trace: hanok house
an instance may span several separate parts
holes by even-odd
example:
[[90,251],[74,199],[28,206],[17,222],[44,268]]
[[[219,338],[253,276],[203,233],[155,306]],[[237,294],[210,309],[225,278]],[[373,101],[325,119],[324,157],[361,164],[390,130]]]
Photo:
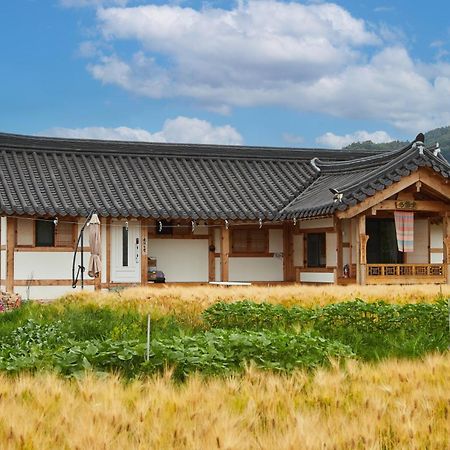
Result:
[[147,285],[149,270],[163,271],[167,282],[200,283],[217,282],[406,284],[411,283],[448,283],[450,258],[450,184],[450,164],[441,156],[438,144],[425,148],[422,134],[407,147],[388,152],[352,152],[328,150],[123,142],[47,138],[0,134],[1,289],[32,298],[53,298],[71,289],[73,256],[80,229],[90,212],[95,211],[101,220],[102,260],[101,278],[93,279],[86,276],[86,289],[102,289],[127,285]]

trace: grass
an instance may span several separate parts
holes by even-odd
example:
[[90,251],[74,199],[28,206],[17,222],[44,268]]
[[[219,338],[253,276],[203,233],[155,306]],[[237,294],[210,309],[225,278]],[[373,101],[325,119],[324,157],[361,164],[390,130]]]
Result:
[[244,375],[224,378],[204,378],[192,375],[184,384],[173,383],[169,373],[126,383],[116,376],[96,377],[91,375],[69,380],[51,374],[23,375],[14,378],[0,375],[0,441],[2,449],[92,449],[232,449],[395,449],[447,449],[450,432],[450,354],[426,356],[423,360],[387,360],[376,365],[351,361],[343,369],[337,365],[328,370],[320,369],[313,374],[301,370],[284,376],[248,368]]

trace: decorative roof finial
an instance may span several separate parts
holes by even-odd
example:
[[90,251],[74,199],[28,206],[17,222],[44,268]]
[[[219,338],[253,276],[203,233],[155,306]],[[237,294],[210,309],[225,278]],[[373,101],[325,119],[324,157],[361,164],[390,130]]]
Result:
[[425,137],[423,133],[422,132],[418,134],[415,139],[414,142],[418,142],[423,143],[425,142]]
[[310,163],[313,168],[318,172],[321,172],[321,170],[317,165],[317,161],[320,160],[316,157],[315,157],[311,159]]
[[436,156],[441,152],[441,148],[440,147],[439,142],[436,142],[436,146],[433,152],[434,156]]

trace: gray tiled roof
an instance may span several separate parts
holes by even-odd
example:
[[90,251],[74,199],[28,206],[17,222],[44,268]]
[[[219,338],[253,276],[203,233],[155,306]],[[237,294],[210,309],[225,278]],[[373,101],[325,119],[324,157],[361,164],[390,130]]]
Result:
[[[417,149],[408,148],[389,153],[360,152],[354,153],[317,149],[290,149],[259,147],[118,142],[21,136],[0,133],[0,214],[58,215],[85,216],[93,209],[103,216],[211,219],[270,219],[286,217],[307,217],[332,213],[336,207],[328,187],[334,187],[346,193],[341,208],[355,203],[376,190],[380,189],[421,165],[429,165],[448,178],[450,167],[446,161],[426,150],[424,156],[419,157]],[[311,159],[319,157],[315,164],[321,169],[319,173],[311,163]]]
[[[336,162],[316,160],[315,164],[320,170],[318,177],[294,200],[280,211],[280,217],[287,218],[303,218],[333,214],[337,210],[343,210],[364,200],[415,171],[420,167],[428,167],[439,173],[446,178],[450,178],[450,165],[440,153],[433,154],[437,147],[423,148],[421,152],[416,144],[412,143],[399,150],[363,157],[356,157],[350,161]],[[333,195],[329,192],[331,187],[343,194],[342,202],[338,203],[334,202]]]

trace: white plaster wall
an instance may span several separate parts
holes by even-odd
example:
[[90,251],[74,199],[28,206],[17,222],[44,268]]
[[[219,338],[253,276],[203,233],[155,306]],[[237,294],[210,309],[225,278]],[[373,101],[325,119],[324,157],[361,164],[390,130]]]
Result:
[[350,253],[351,249],[348,247],[344,247],[343,250],[343,265],[350,264]]
[[220,253],[221,247],[221,232],[220,228],[215,228],[214,231],[214,239],[215,251],[216,253]]
[[334,283],[335,279],[334,273],[316,272],[304,272],[300,273],[300,282],[315,283]]
[[435,264],[439,264],[443,263],[444,254],[443,253],[443,223],[439,224],[430,224],[430,247],[434,249],[442,249],[442,252],[430,253],[430,263]]
[[1,279],[5,279],[6,277],[6,251],[4,250],[0,252],[0,277]]
[[0,228],[1,226],[0,235],[0,245],[6,245],[7,227],[7,221],[6,217],[1,217],[0,220]]
[[429,239],[428,219],[416,219],[414,222],[414,252],[406,252],[406,262],[411,264],[422,263],[428,263],[429,257],[429,251],[428,247]]
[[[35,280],[58,279],[72,279],[72,268],[73,252],[15,252],[14,260],[15,279],[20,280],[27,280],[31,279]],[[87,269],[89,258],[89,253],[84,252],[84,265]],[[76,268],[80,262],[80,256],[78,253],[77,257]],[[85,279],[92,279],[87,276],[87,270],[85,273]]]
[[346,219],[341,221],[342,235],[342,239],[343,243],[349,243],[351,242],[350,229],[350,220],[348,219]]
[[229,262],[229,281],[283,281],[283,258],[271,257],[230,257]]
[[208,239],[149,239],[148,252],[149,256],[157,259],[157,269],[163,271],[166,277],[167,282],[208,282]]
[[33,238],[34,221],[26,219],[17,219],[17,245],[30,246],[34,245]]
[[[106,272],[107,268],[106,257],[106,232],[107,228],[106,223],[101,224],[101,240],[102,250],[101,254],[102,266],[101,281],[102,283],[106,283]],[[106,220],[104,219],[99,219],[103,222]]]
[[430,263],[433,264],[442,264],[443,262],[443,257],[444,257],[443,253],[431,253],[430,256]]
[[[6,251],[0,251],[0,278],[1,280],[5,280],[6,278]],[[0,290],[6,291],[6,287],[5,284],[1,283],[0,284]]]
[[299,267],[303,267],[304,263],[304,235],[302,234],[295,234],[293,237],[293,241],[294,253],[293,258],[294,262],[294,266]]
[[[14,289],[15,293],[17,293],[21,295],[23,299],[38,300],[46,300],[55,299],[61,296],[81,291],[81,286],[74,289],[70,286],[31,286],[28,288],[25,286],[16,286]],[[90,292],[94,291],[94,286],[85,286],[84,291]]]
[[334,227],[333,219],[332,217],[329,218],[315,219],[305,221],[301,221],[299,224],[299,228],[301,229],[322,228]]
[[337,233],[326,233],[326,266],[329,267],[335,267],[337,264],[337,252],[336,248],[337,244]]
[[269,252],[272,253],[283,253],[283,230],[281,229],[269,229]]
[[356,220],[352,219],[351,220],[353,221],[352,224],[351,243],[352,247],[351,252],[352,250],[352,260],[353,264],[357,264],[358,253],[357,255],[358,248],[357,241],[358,243],[357,236],[357,224]]
[[430,227],[430,247],[433,248],[443,248],[443,225],[442,223],[440,224],[431,224]]
[[220,257],[216,257],[215,260],[215,281],[221,281],[221,266]]

